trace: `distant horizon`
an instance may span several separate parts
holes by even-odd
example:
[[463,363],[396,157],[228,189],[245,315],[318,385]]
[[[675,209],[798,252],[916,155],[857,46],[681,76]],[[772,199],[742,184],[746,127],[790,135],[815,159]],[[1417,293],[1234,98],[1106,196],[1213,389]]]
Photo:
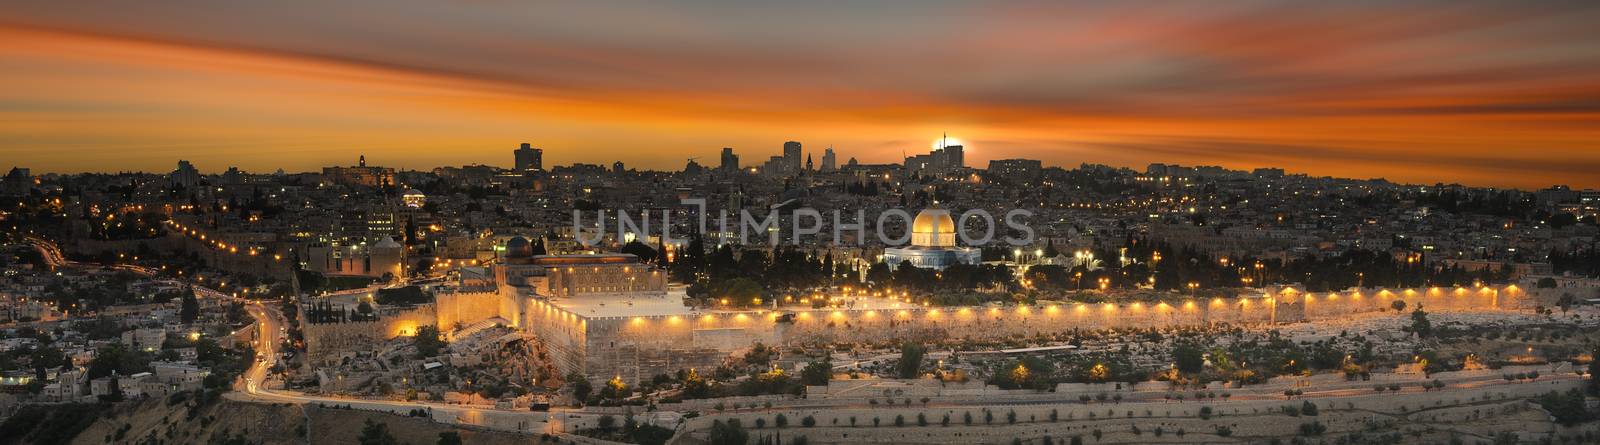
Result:
[[[1060,168],[1070,171],[1086,164],[1130,170],[1142,175],[1150,164],[1160,164],[1183,167],[1219,166],[1227,170],[1249,173],[1256,169],[1283,169],[1285,176],[1305,176],[1309,178],[1361,181],[1384,181],[1399,186],[1462,186],[1472,188],[1513,190],[1531,192],[1564,185],[1574,190],[1595,189],[1593,185],[1576,185],[1568,183],[1554,183],[1533,187],[1497,186],[1444,181],[1430,183],[1404,182],[1382,177],[1363,178],[1313,174],[1274,166],[1238,167],[1210,164],[1186,164],[1167,162],[1151,162],[1141,166],[1083,162],[1070,165],[1054,164],[1041,160],[1042,168]],[[622,161],[626,169],[644,172],[673,173],[683,173],[683,165],[673,168],[641,168],[633,166],[624,159],[605,161],[577,161],[562,163],[550,163],[547,156],[544,171],[549,171],[554,167],[569,166],[577,164],[598,165],[609,169],[612,162]],[[480,166],[511,170],[515,168],[492,163],[466,163],[434,165],[430,167],[394,166],[368,159],[369,167],[393,168],[397,172],[431,172],[434,168]],[[25,165],[18,164],[7,168],[28,168],[32,175],[139,174],[162,175],[170,174],[173,170],[159,171],[137,170],[105,171],[40,171]],[[310,170],[293,170],[285,168],[270,168],[266,170],[239,168],[240,172],[253,175],[271,175],[282,169],[286,175],[299,174],[322,174],[321,169],[329,167],[350,167],[358,165],[361,155],[357,155],[357,162],[323,165]],[[218,175],[226,173],[228,168],[238,168],[231,165],[215,170],[208,170],[191,159],[172,159],[174,169],[179,161],[189,161],[201,175]],[[862,162],[858,160],[861,165],[903,165],[903,161],[889,162]],[[980,165],[967,164],[967,168],[987,171],[987,159]],[[735,148],[735,154],[741,154],[741,168],[746,169],[758,167],[744,162],[742,154]],[[699,163],[703,168],[716,169],[717,163]],[[845,156],[838,163],[837,168],[844,168],[849,157]],[[820,171],[821,167],[819,155],[815,170]],[[1029,158],[1002,158],[1037,160]]]

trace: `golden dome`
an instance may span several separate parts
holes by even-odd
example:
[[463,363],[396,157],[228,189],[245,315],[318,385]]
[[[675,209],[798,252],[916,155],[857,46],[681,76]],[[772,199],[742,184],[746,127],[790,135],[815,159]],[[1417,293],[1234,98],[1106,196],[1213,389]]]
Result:
[[948,210],[933,207],[921,211],[912,222],[911,244],[916,247],[939,248],[955,247],[956,235],[956,225]]
[[941,234],[950,233],[955,233],[955,222],[947,210],[932,208],[925,209],[918,213],[913,222],[912,229],[912,233],[929,234],[937,233]]

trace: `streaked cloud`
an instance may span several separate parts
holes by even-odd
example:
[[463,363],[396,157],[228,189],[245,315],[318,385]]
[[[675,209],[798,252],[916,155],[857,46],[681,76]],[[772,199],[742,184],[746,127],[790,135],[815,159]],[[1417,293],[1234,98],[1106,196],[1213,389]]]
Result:
[[435,2],[366,0],[341,2],[11,2],[0,5],[0,98],[0,155],[42,171],[166,170],[181,156],[207,169],[304,170],[366,154],[377,162],[411,168],[478,162],[504,165],[517,141],[543,145],[554,163],[624,161],[640,167],[679,168],[688,156],[710,156],[721,146],[734,146],[751,159],[777,152],[783,140],[797,139],[816,149],[829,145],[864,162],[891,162],[946,130],[973,142],[971,160],[1029,156],[1065,166],[1090,161],[1137,167],[1149,162],[1283,167],[1312,174],[1533,187],[1559,183],[1600,188],[1600,27],[1600,5],[1584,2],[1322,2],[1096,3],[882,2],[824,5],[797,2],[544,4],[506,1]]

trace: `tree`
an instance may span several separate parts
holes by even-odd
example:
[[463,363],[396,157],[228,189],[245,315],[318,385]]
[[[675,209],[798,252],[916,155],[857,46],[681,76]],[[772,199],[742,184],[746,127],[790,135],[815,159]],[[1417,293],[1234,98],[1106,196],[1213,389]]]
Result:
[[902,344],[901,357],[896,366],[897,374],[900,378],[908,379],[920,376],[921,361],[926,351],[924,347],[919,344],[909,342]]
[[683,398],[689,399],[706,398],[709,394],[709,386],[695,369],[690,369],[685,373],[682,394]]
[[573,384],[573,397],[581,403],[589,397],[593,390],[592,384],[581,374],[574,373],[567,376],[567,380]]
[[597,428],[603,431],[608,431],[616,427],[616,419],[614,416],[607,414],[599,417],[597,421]]
[[637,240],[629,242],[618,250],[622,253],[635,255],[641,263],[648,263],[654,260],[657,254],[655,249]]
[[358,437],[358,443],[361,445],[399,445],[398,441],[387,429],[387,425],[383,423],[376,423],[369,419],[364,421],[364,425],[361,433]]
[[454,431],[447,431],[438,433],[438,440],[436,441],[436,445],[462,445],[463,442],[458,432]]
[[1300,410],[1300,413],[1305,416],[1317,416],[1319,413],[1318,406],[1310,401],[1304,401]]
[[1204,362],[1204,353],[1200,348],[1193,344],[1187,343],[1177,345],[1173,350],[1172,355],[1177,369],[1182,372],[1188,374],[1195,374],[1199,373],[1203,370]]
[[831,363],[824,361],[813,361],[801,370],[801,380],[803,384],[810,386],[818,386],[827,385],[832,375],[832,368]]
[[1431,323],[1427,317],[1427,313],[1423,309],[1420,304],[1411,314],[1412,323],[1408,328],[1409,332],[1416,334],[1420,338],[1426,338],[1431,336],[1432,332],[1432,328]]
[[35,381],[44,382],[48,374],[48,369],[59,368],[68,365],[72,362],[66,357],[62,351],[54,347],[46,347],[35,348],[30,355],[32,363],[35,369]]
[[86,374],[89,379],[93,379],[108,376],[113,374],[130,375],[135,373],[149,371],[150,355],[142,352],[130,349],[120,343],[112,343],[97,350],[94,358],[90,363]]
[[749,304],[761,296],[763,289],[761,284],[751,279],[741,277],[714,283],[712,287],[711,294],[713,298],[728,299],[731,303],[741,305]]
[[182,294],[180,312],[180,320],[186,324],[192,323],[199,318],[199,305],[192,287],[186,287]]
[[750,442],[750,436],[749,432],[744,431],[744,426],[739,425],[739,419],[728,419],[725,424],[723,421],[713,421],[710,425],[710,433],[706,438],[706,442],[712,445],[743,445]]
[[1587,385],[1587,390],[1590,395],[1600,395],[1600,348],[1596,348],[1592,353],[1592,357],[1594,357],[1588,365],[1589,381]]
[[1533,400],[1547,411],[1562,425],[1570,426],[1587,421],[1593,418],[1587,407],[1584,394],[1575,388],[1565,393],[1559,393],[1551,391]]
[[418,352],[418,356],[423,358],[430,357],[437,355],[446,344],[438,327],[431,325],[424,325],[417,329],[413,342]]

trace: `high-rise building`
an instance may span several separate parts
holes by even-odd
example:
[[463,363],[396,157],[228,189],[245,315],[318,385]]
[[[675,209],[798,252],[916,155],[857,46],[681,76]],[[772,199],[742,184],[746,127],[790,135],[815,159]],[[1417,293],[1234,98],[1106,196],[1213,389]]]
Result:
[[619,175],[625,173],[625,168],[624,163],[620,161],[615,161],[612,166],[612,173]]
[[965,167],[964,160],[964,147],[961,145],[948,145],[942,148],[943,154],[943,162],[942,167],[948,171],[953,170],[957,170]]
[[802,146],[800,142],[794,141],[786,141],[783,146],[783,158],[787,166],[789,173],[796,173],[801,171],[802,163]]
[[722,150],[719,168],[721,170],[725,173],[730,173],[737,172],[740,168],[738,155],[734,154],[734,149],[730,147],[724,147]]
[[766,176],[775,177],[782,177],[789,173],[791,168],[788,159],[782,156],[772,156],[764,163],[759,168],[760,173]]
[[922,174],[942,174],[954,172],[964,167],[964,147],[960,145],[945,145],[926,154],[912,156],[905,159],[904,164],[906,170]]
[[827,172],[831,172],[837,170],[836,156],[832,147],[828,147],[825,152],[822,158],[822,171]]
[[170,182],[172,186],[177,187],[190,188],[200,183],[201,177],[197,169],[187,160],[179,160],[177,169],[170,174]]
[[522,143],[518,149],[514,150],[515,164],[515,170],[520,171],[542,171],[542,149],[531,147],[531,143]]

